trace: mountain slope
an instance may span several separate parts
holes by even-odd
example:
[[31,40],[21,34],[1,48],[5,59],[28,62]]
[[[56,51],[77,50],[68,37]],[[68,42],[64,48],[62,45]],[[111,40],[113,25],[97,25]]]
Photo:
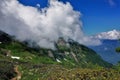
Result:
[[[59,75],[64,76],[60,74],[55,75],[55,74],[52,73],[56,72],[57,74],[57,71],[62,72],[61,70],[66,71],[66,74],[68,74],[69,68],[81,68],[96,69],[101,69],[107,67],[107,68],[112,66],[112,65],[106,62],[97,54],[91,49],[72,40],[71,39],[66,42],[63,38],[61,38],[55,43],[56,47],[56,50],[47,49],[38,47],[35,48],[29,47],[26,45],[28,43],[24,42],[22,43],[11,38],[12,37],[5,33],[1,34],[0,35],[0,43],[1,41],[0,48],[0,65],[2,64],[3,67],[0,67],[3,72],[0,71],[0,73],[5,73],[9,70],[11,70],[11,66],[12,67],[17,65],[22,75],[22,80],[28,80],[28,78],[31,78],[31,80],[35,80],[39,78],[43,80],[48,80],[48,78],[53,75],[57,77]],[[7,76],[8,80],[12,77],[19,74],[16,74],[14,70],[12,70],[12,76],[9,76],[5,74],[3,75]],[[78,69],[71,71],[71,73],[77,72],[75,71]],[[8,65],[8,69],[7,69],[6,64],[10,64],[12,65]],[[5,78],[4,76],[0,76],[1,79]],[[74,78],[71,76],[72,78],[68,80],[70,80]],[[11,75],[11,73],[7,73],[10,75]],[[90,71],[88,70],[87,70],[88,72]],[[37,75],[32,75],[35,74]],[[69,74],[71,75],[73,74]],[[97,79],[97,76],[96,77]]]
[[120,44],[118,40],[112,40],[105,39],[101,40],[102,44],[97,46],[90,46],[90,48],[91,48],[97,52],[104,60],[113,64],[116,64],[119,60],[120,62],[120,54],[119,54],[115,51],[115,47],[116,48],[120,46]]

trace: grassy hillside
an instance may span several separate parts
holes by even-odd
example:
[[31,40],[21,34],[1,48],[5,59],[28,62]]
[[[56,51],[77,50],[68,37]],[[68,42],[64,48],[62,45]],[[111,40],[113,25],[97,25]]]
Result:
[[[115,69],[111,69],[112,65],[102,60],[100,56],[98,55],[92,50],[72,40],[67,41],[69,42],[64,41],[64,39],[60,38],[55,44],[57,49],[55,50],[48,49],[37,47],[38,48],[34,48],[28,47],[26,44],[28,43],[22,43],[11,38],[12,37],[4,33],[2,34],[0,34],[0,43],[1,41],[0,48],[0,80],[9,80],[18,76],[21,76],[21,80],[64,80],[83,80],[81,79],[88,80],[107,80],[105,79],[111,80],[115,78],[118,79],[120,78],[119,75],[120,77],[119,71],[115,71]],[[19,59],[13,59],[12,56],[17,57],[21,58]]]

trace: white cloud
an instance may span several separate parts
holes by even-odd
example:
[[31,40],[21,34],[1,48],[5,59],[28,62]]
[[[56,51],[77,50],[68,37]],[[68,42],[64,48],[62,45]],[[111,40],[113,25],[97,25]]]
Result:
[[120,31],[114,29],[114,30],[106,32],[103,32],[98,34],[92,37],[99,39],[106,39],[115,40],[120,38]]
[[108,2],[110,5],[111,6],[115,6],[117,4],[113,1],[115,0],[108,0]]
[[36,4],[37,7],[40,8],[40,4]]
[[84,36],[81,41],[78,41],[85,45],[90,46],[97,46],[102,44],[102,41],[101,43],[100,39],[89,36],[90,37],[85,36],[87,37]]
[[[81,20],[80,22],[80,17],[81,13],[73,10],[73,9],[69,2],[65,4],[56,0],[50,0],[49,6],[40,10],[37,9],[37,8],[29,6],[25,6],[20,3],[16,0],[1,0],[0,3],[0,30],[2,30],[6,32],[11,35],[15,36],[16,38],[17,39],[21,41],[27,41],[31,42],[29,43],[34,42],[41,47],[50,48],[54,49],[54,42],[58,40],[59,37],[63,37],[66,39],[70,38],[81,43],[84,43],[94,41],[90,39],[89,38],[85,39],[81,28],[82,24]],[[97,44],[98,41],[94,42]]]

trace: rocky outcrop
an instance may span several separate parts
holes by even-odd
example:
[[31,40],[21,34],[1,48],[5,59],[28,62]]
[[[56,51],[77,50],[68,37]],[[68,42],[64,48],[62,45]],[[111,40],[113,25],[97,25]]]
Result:
[[5,56],[9,56],[10,58],[11,54],[11,51],[6,49],[0,48],[1,54],[3,54]]
[[76,56],[72,51],[71,54],[76,62],[78,63],[79,62]]
[[52,52],[52,51],[49,50],[48,52],[48,56],[51,58],[54,58],[54,56]]

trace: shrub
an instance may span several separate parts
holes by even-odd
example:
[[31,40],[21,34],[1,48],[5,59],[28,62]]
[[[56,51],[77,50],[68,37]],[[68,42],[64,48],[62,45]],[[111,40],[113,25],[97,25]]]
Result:
[[118,47],[117,49],[116,47],[116,52],[120,53],[120,47]]

